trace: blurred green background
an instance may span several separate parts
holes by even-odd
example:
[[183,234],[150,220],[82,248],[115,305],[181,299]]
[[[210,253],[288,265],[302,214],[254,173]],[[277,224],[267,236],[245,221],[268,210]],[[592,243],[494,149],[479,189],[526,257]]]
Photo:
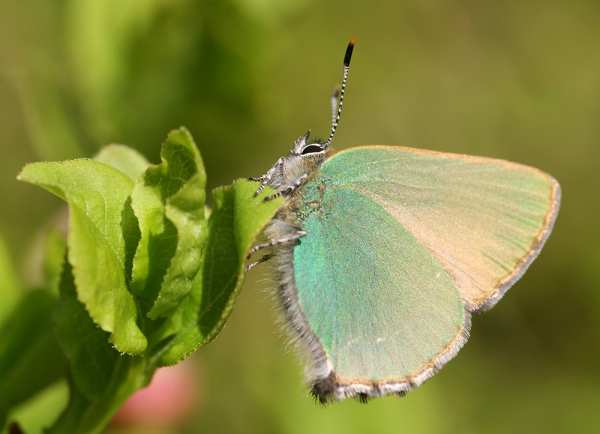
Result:
[[[182,433],[409,432],[413,433],[600,432],[600,91],[600,3],[591,0],[421,1],[133,0],[3,0],[0,5],[0,231],[25,288],[37,284],[31,258],[36,253],[36,235],[60,210],[62,203],[41,189],[17,182],[15,176],[26,162],[90,157],[105,143],[132,145],[156,163],[160,145],[169,130],[184,125],[193,133],[205,161],[210,189],[237,178],[262,175],[310,127],[316,136],[327,137],[330,123],[329,94],[341,80],[343,53],[351,36],[356,42],[341,124],[333,144],[337,149],[370,144],[399,145],[501,158],[538,167],[556,177],[563,187],[563,200],[556,226],[541,256],[498,306],[485,315],[474,317],[471,341],[439,374],[403,399],[384,398],[362,406],[351,400],[322,409],[314,405],[302,385],[302,368],[285,343],[271,313],[269,267],[253,269],[231,319],[217,340],[200,351],[195,360],[203,378],[197,412]],[[32,413],[50,411],[52,398],[40,396]],[[52,393],[65,393],[60,383]]]

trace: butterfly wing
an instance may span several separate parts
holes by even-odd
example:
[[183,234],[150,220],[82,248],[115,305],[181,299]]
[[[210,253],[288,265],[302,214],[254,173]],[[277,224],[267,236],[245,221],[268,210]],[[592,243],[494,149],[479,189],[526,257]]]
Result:
[[521,276],[539,253],[551,230],[558,211],[560,199],[560,187],[554,178],[537,169],[501,160],[404,148],[371,146],[351,149],[341,152],[325,162],[322,169],[324,176],[337,186],[359,192],[371,198],[381,205],[417,238],[421,241],[459,286],[463,300],[471,312],[480,312],[491,308]]
[[411,389],[433,374],[444,362],[454,356],[466,339],[469,326],[469,312],[464,309],[458,285],[418,239],[381,205],[366,195],[350,189],[334,188],[325,194],[319,211],[311,214],[302,228],[308,233],[294,249],[294,278],[298,303],[311,333],[322,346],[327,367],[321,374],[321,382],[316,386],[320,397],[333,393],[339,400],[362,392],[377,396]]
[[470,312],[490,308],[520,276],[539,252],[550,231],[558,210],[560,191],[558,183],[548,175],[535,169],[505,161],[392,147],[361,147],[340,152],[324,163],[318,176],[304,185],[299,193],[307,207],[303,227],[307,234],[293,252],[295,296],[302,315],[291,320],[306,336],[317,369],[312,373],[316,391],[321,398],[333,393],[339,399],[362,393],[375,396],[408,390],[420,384],[456,354],[469,335]]

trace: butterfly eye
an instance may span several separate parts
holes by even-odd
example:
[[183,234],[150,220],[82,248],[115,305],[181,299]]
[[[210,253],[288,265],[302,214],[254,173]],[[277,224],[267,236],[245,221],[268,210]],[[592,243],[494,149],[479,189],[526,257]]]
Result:
[[316,144],[306,146],[301,152],[301,155],[305,155],[314,153],[318,153],[323,152],[323,148],[320,146]]

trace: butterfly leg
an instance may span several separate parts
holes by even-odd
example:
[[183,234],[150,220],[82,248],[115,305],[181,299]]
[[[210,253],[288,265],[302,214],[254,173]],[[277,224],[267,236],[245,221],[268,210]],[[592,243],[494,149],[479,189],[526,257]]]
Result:
[[308,177],[308,173],[306,173],[298,178],[292,185],[285,187],[280,190],[275,194],[265,197],[264,202],[272,200],[285,194],[290,194],[294,192],[307,178]]
[[246,255],[246,259],[248,259],[256,252],[265,248],[271,247],[299,239],[307,235],[306,231],[298,230],[297,232],[286,237],[278,238],[280,239],[273,240],[268,243],[263,244],[254,246],[253,248],[249,250],[248,254]]
[[255,193],[253,197],[257,197],[261,193],[268,183],[272,178],[278,168],[284,164],[285,160],[282,156],[273,166],[269,171],[260,177],[256,178],[248,178],[248,180],[253,181],[262,181],[261,185]]
[[246,267],[246,272],[247,272],[251,269],[257,265],[266,261],[270,259],[274,256],[273,254],[269,254],[262,257],[258,260],[250,264]]

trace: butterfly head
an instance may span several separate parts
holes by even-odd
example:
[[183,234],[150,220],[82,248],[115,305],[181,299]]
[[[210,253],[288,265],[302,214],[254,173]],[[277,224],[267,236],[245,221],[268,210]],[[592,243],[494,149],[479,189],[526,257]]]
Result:
[[327,146],[319,140],[315,140],[309,141],[310,131],[309,129],[305,135],[297,139],[290,153],[290,156],[299,157],[303,159],[311,159],[318,158],[324,156],[327,149]]

